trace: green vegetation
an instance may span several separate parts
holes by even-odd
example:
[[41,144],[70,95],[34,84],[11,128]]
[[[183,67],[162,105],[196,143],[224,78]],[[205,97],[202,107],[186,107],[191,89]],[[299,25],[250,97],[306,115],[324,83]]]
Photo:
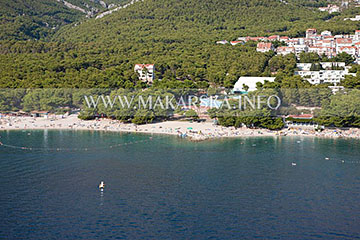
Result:
[[[96,87],[103,88],[113,88],[141,86],[133,71],[134,63],[156,63],[156,76],[157,80],[154,86],[159,88],[188,87],[201,88],[209,86],[218,86],[232,87],[239,76],[268,76],[272,73],[289,74],[293,71],[296,59],[292,56],[274,57],[272,53],[262,54],[255,51],[256,42],[250,42],[244,45],[233,46],[227,45],[216,45],[215,42],[222,39],[235,40],[238,36],[279,34],[293,36],[303,36],[307,27],[315,27],[321,30],[329,29],[334,33],[352,32],[359,27],[358,23],[335,18],[328,21],[328,13],[315,11],[307,6],[301,6],[302,2],[294,0],[286,4],[276,0],[263,1],[259,0],[218,1],[220,0],[205,1],[145,0],[100,19],[82,19],[81,24],[69,24],[60,28],[49,41],[16,41],[8,40],[0,42],[0,87],[6,88],[53,87],[86,88]],[[12,27],[16,34],[0,31],[9,39],[28,39],[28,37],[10,37],[28,32]],[[51,14],[44,6],[47,0],[42,0],[36,9]],[[71,13],[65,23],[76,21],[78,13]],[[69,11],[61,6],[56,5],[56,9]],[[39,19],[47,18],[39,13]],[[3,17],[7,16],[4,12]]]
[[192,120],[196,120],[200,118],[199,117],[195,110],[191,109],[187,111],[186,110],[185,115],[186,117]]
[[[86,13],[78,10],[69,8],[62,3],[55,0],[2,0],[0,3],[0,40],[13,40],[44,39],[53,34],[63,26],[80,20],[84,20]],[[103,7],[98,1],[88,0],[65,0],[68,2],[87,11],[97,10],[100,11],[105,9]],[[103,0],[107,3],[122,3],[125,1],[117,0]]]
[[[235,40],[239,36],[252,36],[280,34],[294,37],[303,36],[307,28],[316,28],[320,31],[329,29],[333,34],[350,33],[360,28],[360,22],[343,21],[344,17],[360,13],[359,8],[350,8],[339,14],[330,14],[318,11],[313,8],[326,5],[328,1],[289,0],[287,5],[277,0],[222,0],[197,1],[193,0],[145,0],[100,19],[85,19],[84,14],[79,11],[69,9],[57,1],[42,0],[38,1],[24,0],[0,2],[0,88],[61,88],[142,89],[149,88],[148,92],[155,92],[161,89],[178,89],[195,88],[202,89],[222,87],[231,88],[240,76],[276,76],[276,82],[257,86],[259,90],[274,89],[281,97],[285,107],[277,112],[243,113],[232,118],[234,112],[226,112],[218,119],[221,124],[238,126],[242,124],[273,129],[281,128],[282,124],[274,115],[292,111],[293,105],[321,106],[329,101],[331,94],[326,86],[314,86],[294,75],[297,60],[294,55],[276,56],[271,52],[265,54],[256,52],[256,41],[236,46],[214,44],[219,39]],[[104,115],[127,122],[142,123],[166,118],[172,114],[155,109],[148,112],[138,109],[115,109],[108,111],[100,107],[94,110],[86,109],[75,93],[57,92],[52,89],[47,92],[40,92],[33,89],[15,93],[4,91],[0,100],[2,111],[19,110],[45,110],[56,111],[58,107],[83,107],[80,117],[86,119]],[[133,69],[135,63],[154,63],[156,67],[155,80],[151,88],[139,80]],[[313,69],[318,69],[318,61],[329,61],[326,57],[309,54],[301,54],[300,62],[314,62]],[[360,78],[348,76],[344,81],[344,86],[359,88]],[[354,59],[345,53],[330,61],[343,61],[350,64]],[[85,1],[90,7],[103,8],[93,1]],[[82,1],[68,0],[73,4],[80,5]],[[352,71],[358,72],[356,65]],[[109,90],[107,94],[115,94]]]

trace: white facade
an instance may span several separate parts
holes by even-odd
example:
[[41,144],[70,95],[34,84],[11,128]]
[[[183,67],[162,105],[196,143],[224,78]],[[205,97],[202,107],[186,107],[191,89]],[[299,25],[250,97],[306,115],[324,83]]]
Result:
[[[330,83],[335,85],[345,78],[345,75],[357,75],[353,73],[349,73],[349,67],[346,67],[344,62],[322,62],[320,63],[323,69],[329,69],[329,70],[312,71],[310,71],[312,64],[310,63],[297,63],[298,71],[295,71],[295,75],[298,75],[313,84]],[[342,70],[330,70],[334,66],[339,67],[344,67],[344,69]]]
[[360,15],[357,15],[353,18],[345,18],[344,20],[358,21],[360,21]]
[[233,46],[237,45],[238,44],[242,44],[245,42],[241,41],[232,41],[229,43]]
[[134,68],[134,70],[138,75],[140,80],[145,82],[152,83],[155,77],[154,71],[155,73],[155,68],[154,64],[136,64]]
[[293,53],[295,53],[295,48],[293,47],[288,47],[284,46],[286,47],[278,47],[277,50],[277,54],[285,55]]
[[340,53],[344,52],[350,55],[355,56],[357,55],[358,51],[358,49],[357,48],[353,46],[348,46],[350,47],[341,47],[338,49],[338,53]]
[[297,63],[297,67],[299,71],[310,71],[312,64],[313,63]]
[[[268,37],[241,37],[237,39],[242,40],[245,42],[252,40],[253,41],[258,41],[257,47],[257,51],[265,53],[269,51],[274,50],[270,42],[273,40],[277,39],[285,43],[286,43],[287,47],[293,47],[296,55],[299,57],[299,54],[303,52],[313,52],[319,55],[325,55],[329,58],[335,57],[338,53],[345,52],[351,55],[356,59],[360,59],[360,30],[356,30],[354,35],[345,34],[332,36],[331,32],[327,30],[324,31],[319,34],[317,33],[317,29],[312,28],[306,30],[306,38],[291,38],[284,36],[281,37],[277,35],[272,36]],[[286,48],[281,46],[276,49],[277,54],[285,55],[294,51],[290,48]]]
[[345,69],[346,64],[344,63],[346,62],[320,62],[320,63],[324,69],[331,69],[333,67],[343,67]]
[[344,78],[347,73],[345,70],[321,70],[319,71],[296,71],[295,74],[300,76],[307,80],[312,84],[331,83],[331,84],[340,83],[340,81]]
[[302,52],[308,52],[308,46],[304,45],[296,45],[294,46],[295,52],[295,54],[298,55]]
[[[240,77],[236,83],[235,84],[233,90],[235,92],[249,92],[254,91],[257,89],[255,84],[259,82],[263,84],[266,81],[273,82],[275,81],[275,77],[247,77],[243,76],[245,77]],[[246,91],[246,89],[244,89],[244,85],[245,85],[250,88]]]
[[325,36],[332,36],[332,33],[330,31],[326,30],[320,33],[322,34],[320,35]]
[[263,53],[268,52],[274,50],[274,48],[272,44],[272,43],[259,42],[257,45],[257,52],[261,52]]
[[230,43],[226,40],[222,40],[215,42],[218,44],[223,44],[224,45]]

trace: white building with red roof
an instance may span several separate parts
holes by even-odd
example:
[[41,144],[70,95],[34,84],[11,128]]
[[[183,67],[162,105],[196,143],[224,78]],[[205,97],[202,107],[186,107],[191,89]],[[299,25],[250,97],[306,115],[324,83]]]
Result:
[[292,47],[299,44],[299,40],[297,39],[289,39],[285,40],[285,43],[289,46],[291,47],[292,45]]
[[265,37],[249,37],[249,35],[246,39],[246,41],[264,41],[268,39]]
[[237,45],[238,44],[242,44],[245,42],[243,41],[232,41],[229,43],[233,46]]
[[152,83],[155,77],[155,68],[154,64],[135,64],[134,71],[137,73],[140,80],[148,83]]
[[319,45],[320,46],[324,47],[335,48],[335,41],[331,39],[325,39],[321,41]]
[[317,29],[311,28],[312,29],[307,29],[306,32],[306,38],[312,39],[310,38],[315,38],[317,34]]
[[358,48],[354,46],[345,46],[343,47],[339,47],[338,52],[339,53],[340,53],[344,52],[348,54],[356,57],[358,54]]
[[294,55],[295,53],[295,49],[294,47],[282,46],[280,48],[279,46],[276,50],[277,54],[285,55],[293,53]]
[[270,41],[279,41],[280,40],[280,36],[278,35],[273,35],[266,38]]
[[281,36],[280,39],[281,42],[285,42],[289,40],[289,37],[287,36]]
[[335,40],[336,46],[336,50],[339,51],[341,47],[348,47],[353,45],[353,43],[352,39],[348,38],[338,38]]
[[355,73],[349,73],[349,68],[351,67],[346,67],[344,62],[321,62],[320,64],[323,70],[313,71],[312,72],[311,67],[315,64],[309,63],[297,63],[297,71],[295,71],[295,75],[299,75],[310,83],[312,84],[316,84],[329,83],[335,85],[340,83],[344,79],[346,75],[351,75],[355,76]]
[[335,48],[328,47],[322,46],[313,46],[309,47],[309,52],[313,52],[316,53],[321,56],[324,55],[325,55],[330,58],[336,56],[336,52]]
[[[253,41],[258,41],[257,50],[259,52],[267,52],[271,50],[274,50],[273,47],[269,41],[273,41],[277,40],[286,43],[287,47],[281,47],[277,49],[277,54],[285,55],[294,52],[298,57],[301,52],[312,52],[329,57],[335,57],[338,53],[345,52],[354,56],[360,62],[360,40],[360,30],[356,30],[354,35],[338,35],[332,36],[331,32],[326,30],[321,32],[321,34],[317,34],[317,29],[311,28],[306,30],[306,38],[291,38],[284,36],[275,35],[268,37],[239,37],[238,40],[242,40],[245,42],[252,40]],[[236,41],[235,41],[230,44],[235,45]]]
[[309,49],[307,45],[303,44],[299,45],[294,45],[295,53],[297,55],[298,55],[302,52],[308,52],[308,48]]
[[291,115],[287,116],[287,118],[300,119],[312,119],[313,117],[313,115],[311,114],[302,114],[300,115]]
[[262,53],[268,52],[272,50],[274,50],[274,48],[272,44],[273,43],[263,42],[259,42],[257,45],[257,52],[264,52]]
[[354,39],[355,40],[360,41],[360,30],[356,30],[355,32]]

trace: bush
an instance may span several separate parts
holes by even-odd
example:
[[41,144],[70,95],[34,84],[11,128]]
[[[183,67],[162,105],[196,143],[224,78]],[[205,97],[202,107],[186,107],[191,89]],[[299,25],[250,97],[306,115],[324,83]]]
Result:
[[195,110],[191,109],[192,110],[188,110],[185,114],[186,117],[192,119],[192,120],[196,120],[200,118],[199,117]]

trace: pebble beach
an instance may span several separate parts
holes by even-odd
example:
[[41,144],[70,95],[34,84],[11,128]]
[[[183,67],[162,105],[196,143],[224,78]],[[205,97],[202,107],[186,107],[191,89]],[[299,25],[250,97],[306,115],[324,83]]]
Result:
[[280,131],[273,131],[265,129],[252,129],[244,127],[240,128],[228,127],[223,127],[209,122],[171,121],[167,121],[142,125],[138,125],[127,123],[121,123],[120,121],[107,119],[101,119],[85,121],[80,119],[75,115],[63,116],[65,115],[49,115],[47,118],[41,117],[36,118],[32,117],[25,117],[3,116],[0,119],[0,130],[40,130],[44,129],[63,130],[85,130],[102,131],[125,132],[133,132],[153,134],[162,134],[175,135],[195,141],[209,140],[211,139],[231,137],[287,136],[304,136],[330,138],[353,138],[360,139],[360,129],[353,128],[347,129],[326,129],[321,132],[316,131],[313,127],[300,126],[287,128]]

